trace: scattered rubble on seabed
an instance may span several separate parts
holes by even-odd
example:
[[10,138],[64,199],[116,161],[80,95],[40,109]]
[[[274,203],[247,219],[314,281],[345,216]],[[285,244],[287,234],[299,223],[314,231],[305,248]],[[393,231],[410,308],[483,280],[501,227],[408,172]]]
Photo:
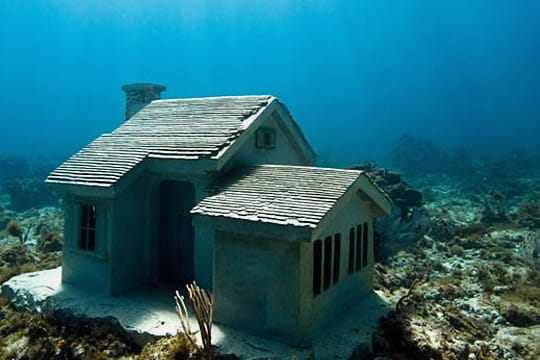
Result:
[[[396,241],[383,252],[389,256],[382,258],[375,268],[375,290],[395,310],[380,320],[380,327],[372,339],[372,354],[352,353],[351,358],[366,359],[539,359],[540,348],[540,174],[530,171],[526,177],[514,175],[486,181],[472,178],[428,175],[409,180],[424,196],[423,206],[404,216],[391,218],[392,228],[384,234],[386,241]],[[99,324],[89,326],[86,322],[80,330],[56,323],[54,319],[41,316],[20,314],[8,309],[6,304],[0,304],[0,353],[4,354],[14,349],[24,358],[39,358],[39,354],[70,354],[68,358],[85,358],[99,354],[99,358],[124,359],[166,358],[164,348],[176,340],[170,338],[151,349],[134,346],[125,338],[114,333],[115,329]],[[44,239],[57,239],[49,234],[62,231],[62,215],[59,209],[52,207],[18,213],[0,208],[0,224],[2,229],[13,219],[22,224],[24,241],[4,234],[0,239],[0,279],[22,271],[31,271],[59,266],[61,252],[55,251],[55,241],[49,248],[42,245]]]
[[416,358],[429,359],[540,359],[540,234],[537,202],[540,194],[540,176],[533,179],[516,178],[514,183],[497,186],[484,192],[465,190],[467,184],[452,178],[446,178],[444,183],[438,178],[417,179],[421,191],[428,196],[424,208],[433,221],[431,231],[416,242],[376,266],[375,287],[397,309],[388,317],[382,320],[379,332],[374,338],[374,351],[384,358],[392,358],[392,354],[400,352]]

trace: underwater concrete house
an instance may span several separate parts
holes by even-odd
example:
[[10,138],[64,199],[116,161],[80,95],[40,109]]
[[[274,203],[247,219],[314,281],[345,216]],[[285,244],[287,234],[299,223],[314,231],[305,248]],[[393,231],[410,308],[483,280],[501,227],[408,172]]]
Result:
[[102,135],[75,154],[50,174],[46,181],[63,199],[65,218],[62,281],[112,295],[152,286],[179,287],[192,280],[215,293],[215,321],[263,336],[283,339],[292,344],[308,340],[312,334],[371,290],[373,267],[373,217],[390,214],[390,199],[361,171],[312,167],[315,154],[283,103],[273,96],[236,96],[159,100],[160,94],[166,87],[155,84],[133,84],[122,86],[127,95],[126,121],[113,131]]

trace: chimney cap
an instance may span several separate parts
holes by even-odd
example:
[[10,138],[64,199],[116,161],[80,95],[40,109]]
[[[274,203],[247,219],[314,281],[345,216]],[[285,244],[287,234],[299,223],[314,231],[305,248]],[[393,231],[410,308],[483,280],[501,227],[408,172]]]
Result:
[[152,90],[161,92],[166,91],[166,86],[160,84],[154,83],[134,83],[130,84],[126,84],[121,87],[123,91],[127,92],[145,90]]

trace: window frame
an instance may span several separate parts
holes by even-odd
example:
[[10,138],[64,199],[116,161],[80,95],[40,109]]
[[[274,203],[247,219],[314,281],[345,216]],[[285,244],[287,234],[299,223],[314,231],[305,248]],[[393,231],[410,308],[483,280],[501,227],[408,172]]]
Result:
[[[64,250],[68,252],[75,253],[86,256],[94,257],[103,260],[107,260],[107,246],[106,242],[108,231],[107,225],[109,221],[108,218],[109,212],[108,207],[106,202],[99,201],[91,199],[74,199],[67,200],[66,215],[66,233],[72,236],[67,236],[64,245]],[[80,247],[83,210],[83,205],[90,206],[95,206],[95,225],[94,250],[90,250]]]
[[276,149],[276,129],[271,127],[261,127],[256,130],[255,135],[255,147],[258,149]]
[[97,208],[95,204],[81,204],[79,210],[79,220],[78,229],[77,248],[80,250],[90,252],[96,252],[97,250],[96,244],[97,232]]

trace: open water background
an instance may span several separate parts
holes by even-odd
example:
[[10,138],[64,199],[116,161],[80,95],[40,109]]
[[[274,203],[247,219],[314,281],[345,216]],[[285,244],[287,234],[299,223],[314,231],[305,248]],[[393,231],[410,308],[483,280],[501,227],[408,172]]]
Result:
[[518,147],[534,153],[540,152],[540,1],[458,0],[440,2],[416,0],[272,1],[232,0],[100,0],[86,1],[64,0],[0,0],[0,122],[1,126],[0,153],[47,158],[62,161],[102,133],[111,131],[123,121],[125,97],[119,86],[126,83],[148,81],[165,84],[168,88],[164,98],[252,94],[274,94],[285,102],[324,164],[342,166],[366,160],[387,163],[391,147],[402,133],[407,133],[447,149],[464,148],[473,155],[496,156],[509,152]]

